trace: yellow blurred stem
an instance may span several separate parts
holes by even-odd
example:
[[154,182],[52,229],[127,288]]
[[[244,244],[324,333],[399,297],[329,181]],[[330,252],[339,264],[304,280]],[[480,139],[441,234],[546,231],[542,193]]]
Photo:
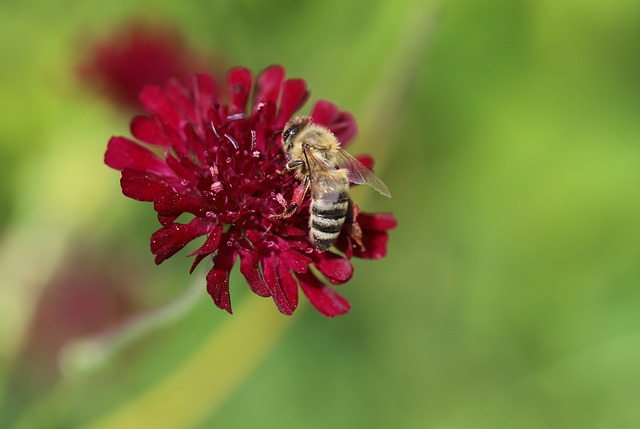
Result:
[[229,395],[250,373],[278,341],[287,327],[291,325],[292,320],[275,311],[272,304],[250,295],[239,308],[238,316],[230,317],[225,326],[218,330],[183,364],[151,390],[125,404],[119,409],[92,424],[87,425],[84,429],[136,429],[147,427],[157,429],[190,428],[215,411]]

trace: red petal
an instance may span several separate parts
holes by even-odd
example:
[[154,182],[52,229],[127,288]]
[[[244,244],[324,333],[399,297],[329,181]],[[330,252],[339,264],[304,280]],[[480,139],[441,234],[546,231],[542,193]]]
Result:
[[[184,130],[187,146],[191,154],[195,154],[202,164],[206,164],[206,158],[205,154],[207,151],[206,141],[198,135],[198,130],[193,126],[195,125],[189,123],[185,125]],[[184,157],[184,159],[188,159],[188,157]]]
[[395,228],[397,225],[397,221],[395,217],[390,213],[380,213],[374,214],[360,213],[357,218],[357,222],[359,223],[363,230],[386,231]]
[[130,126],[130,130],[133,136],[146,143],[157,146],[168,147],[172,144],[167,140],[155,120],[146,116],[137,116],[132,119]]
[[198,216],[204,214],[203,208],[205,203],[201,197],[194,197],[181,194],[171,191],[164,191],[156,194],[154,200],[154,208],[160,215],[178,215],[184,213],[191,213]]
[[164,227],[168,227],[180,216],[178,215],[162,215],[158,214],[157,217],[160,224]]
[[314,106],[312,110],[311,115],[313,122],[322,125],[327,126],[333,122],[339,115],[339,111],[336,105],[328,101],[324,100],[318,100]]
[[164,91],[169,103],[181,114],[181,117],[192,122],[198,121],[198,117],[191,96],[183,85],[175,78],[170,78],[165,86]]
[[349,302],[329,287],[320,281],[312,273],[304,273],[297,276],[300,285],[303,291],[313,306],[322,314],[328,317],[332,317],[347,313],[350,308]]
[[251,72],[245,68],[236,68],[229,71],[227,79],[230,102],[230,113],[242,113],[246,111],[246,107],[251,90],[253,78]]
[[263,239],[261,232],[255,229],[246,229],[245,233],[247,237],[252,244],[257,245],[260,243],[262,243]]
[[216,305],[220,308],[232,313],[231,306],[229,288],[229,278],[230,272],[235,262],[236,254],[235,248],[227,246],[225,236],[225,244],[219,248],[216,256],[213,269],[207,274],[207,290]]
[[192,82],[194,103],[197,108],[196,112],[198,116],[198,122],[203,123],[208,111],[219,98],[216,82],[213,77],[207,74],[198,74],[192,77]]
[[353,250],[354,256],[365,259],[380,259],[386,256],[388,239],[389,237],[387,232],[381,232],[365,231],[362,238],[365,249],[363,253],[357,245]]
[[313,263],[312,259],[307,256],[300,253],[294,249],[290,248],[280,254],[280,259],[286,266],[292,270],[297,273],[303,273],[307,271],[309,264]]
[[293,276],[291,272],[287,267],[282,264],[278,264],[278,274],[280,279],[280,283],[283,293],[293,312],[297,308],[298,302],[298,284],[296,280]]
[[308,99],[309,95],[305,81],[301,79],[289,79],[284,84],[282,98],[280,104],[280,111],[275,126],[276,129],[281,129],[296,111],[300,109]]
[[216,306],[227,311],[231,314],[232,313],[231,306],[229,288],[229,271],[211,269],[206,278],[207,282],[207,291],[212,298]]
[[299,237],[308,235],[308,230],[304,230],[290,225],[278,225],[277,228],[277,233],[282,236],[289,237]]
[[140,94],[140,98],[141,102],[147,111],[160,117],[164,123],[168,124],[175,130],[181,130],[184,120],[182,115],[171,102],[167,97],[163,89],[155,85],[146,85]]
[[297,294],[294,301],[291,297],[287,296],[287,291],[290,286],[287,282],[283,287],[279,276],[278,263],[277,257],[271,256],[263,259],[262,262],[264,274],[264,279],[270,291],[276,305],[280,312],[286,315],[291,315],[295,309],[297,302]]
[[218,247],[220,242],[223,229],[223,224],[218,224],[213,227],[202,246],[195,251],[189,254],[188,256],[201,255],[205,255],[213,253]]
[[342,112],[340,117],[329,126],[330,130],[334,133],[340,142],[344,144],[348,144],[352,140],[354,139],[357,134],[358,128],[354,117],[348,112]]
[[175,223],[159,230],[154,233],[151,238],[151,249],[153,254],[156,255],[155,263],[159,264],[176,253],[191,241],[198,237],[207,233],[211,224],[195,217],[190,223],[184,224]]
[[173,174],[164,161],[149,150],[124,137],[112,137],[109,141],[104,161],[108,166],[117,170],[123,170],[127,168],[140,171],[162,175],[172,176]]
[[255,107],[257,109],[260,103],[270,103],[274,105],[277,105],[283,85],[285,76],[285,71],[283,67],[277,65],[273,65],[263,70],[258,77],[257,84]]
[[262,277],[259,267],[259,258],[251,251],[244,250],[240,252],[241,261],[240,270],[247,281],[252,291],[260,296],[266,297],[271,295],[267,286]]
[[323,100],[319,100],[312,110],[311,116],[314,122],[328,127],[336,136],[343,145],[353,139],[357,133],[357,125],[354,118],[349,112],[341,111],[331,102]]
[[165,182],[165,178],[157,175],[128,169],[124,169],[122,173],[121,181],[120,181],[123,194],[128,197],[140,201],[153,201],[155,195],[159,192],[171,190],[172,188],[169,184]]
[[325,252],[322,259],[315,263],[316,267],[321,271],[328,281],[334,284],[342,284],[348,281],[352,276],[354,272],[354,268],[348,260],[338,255],[329,252]]
[[358,154],[355,158],[368,168],[371,170],[373,168],[374,162],[373,158],[369,155],[363,154],[359,155]]
[[200,169],[194,165],[189,158],[182,158],[180,161],[171,155],[167,155],[166,162],[169,168],[180,178],[186,180],[186,183],[182,180],[176,180],[178,183],[177,190],[185,190],[190,189],[189,186],[193,187],[193,185],[197,183],[198,179],[196,175]]

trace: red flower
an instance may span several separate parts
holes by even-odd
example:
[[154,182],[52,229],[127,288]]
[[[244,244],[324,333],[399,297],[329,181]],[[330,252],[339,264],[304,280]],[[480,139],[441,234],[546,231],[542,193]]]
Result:
[[[131,123],[131,132],[139,140],[163,151],[163,156],[124,137],[111,137],[105,157],[106,164],[122,172],[121,184],[124,195],[137,200],[152,201],[162,227],[151,236],[151,249],[158,264],[172,256],[197,237],[206,236],[203,244],[189,256],[194,256],[193,268],[210,255],[214,265],[207,276],[207,289],[217,306],[230,312],[229,273],[239,256],[241,271],[253,292],[261,296],[271,296],[282,313],[291,315],[298,305],[298,285],[320,313],[330,317],[345,313],[351,308],[348,302],[309,269],[312,264],[328,283],[339,285],[349,280],[354,272],[349,259],[353,256],[373,259],[385,256],[388,230],[396,226],[396,221],[391,214],[373,215],[359,214],[356,219],[362,228],[364,249],[357,247],[343,231],[335,245],[343,253],[320,252],[313,248],[308,237],[309,202],[308,198],[294,215],[284,220],[273,220],[269,216],[283,211],[282,202],[290,198],[297,183],[292,173],[283,170],[286,163],[280,140],[281,129],[294,113],[303,106],[309,95],[305,81],[298,79],[285,79],[285,70],[279,66],[271,66],[258,75],[255,92],[251,99],[252,75],[247,69],[237,68],[229,71],[227,85],[228,101],[224,102],[214,79],[206,74],[193,76],[186,87],[171,79],[164,88],[149,85],[141,92],[141,101],[151,116],[136,116]],[[312,110],[312,120],[329,128],[343,143],[355,136],[356,126],[351,114],[339,111],[331,102],[318,101]],[[187,223],[175,222],[185,212],[194,217]]]
[[110,255],[93,252],[81,247],[72,253],[60,271],[46,287],[39,299],[25,341],[23,350],[24,354],[20,360],[30,372],[36,371],[43,376],[53,376],[58,371],[56,360],[62,346],[75,339],[114,327],[136,312],[139,306],[130,284],[121,276],[108,269],[103,262]]
[[78,74],[83,81],[98,88],[116,104],[129,108],[140,109],[138,95],[145,85],[150,84],[162,85],[171,77],[186,79],[191,73],[211,68],[210,61],[204,56],[190,52],[179,32],[171,26],[153,25],[135,21],[127,24],[102,40],[94,41],[90,47],[90,53],[78,68]]

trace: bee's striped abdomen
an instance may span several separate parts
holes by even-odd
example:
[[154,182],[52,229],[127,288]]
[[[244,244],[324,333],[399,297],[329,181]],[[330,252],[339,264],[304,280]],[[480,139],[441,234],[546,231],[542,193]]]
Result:
[[348,184],[344,190],[339,193],[337,200],[317,199],[312,200],[311,204],[310,225],[310,237],[315,247],[320,251],[324,251],[331,247],[338,237],[344,223],[348,208],[349,200]]

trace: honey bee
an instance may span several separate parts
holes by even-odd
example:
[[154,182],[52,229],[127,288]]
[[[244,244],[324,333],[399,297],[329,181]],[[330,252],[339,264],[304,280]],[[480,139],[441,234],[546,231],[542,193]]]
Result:
[[370,170],[359,161],[341,148],[340,143],[331,131],[325,127],[311,122],[311,117],[299,116],[289,120],[282,133],[282,144],[287,159],[286,170],[294,170],[296,178],[302,183],[294,192],[293,198],[282,214],[270,216],[279,220],[290,217],[302,203],[307,190],[311,188],[311,199],[309,225],[309,236],[314,247],[320,251],[325,251],[334,244],[346,222],[349,228],[348,233],[362,249],[361,231],[354,218],[354,208],[349,195],[349,183],[367,184],[381,194],[390,198],[390,193],[386,185]]

